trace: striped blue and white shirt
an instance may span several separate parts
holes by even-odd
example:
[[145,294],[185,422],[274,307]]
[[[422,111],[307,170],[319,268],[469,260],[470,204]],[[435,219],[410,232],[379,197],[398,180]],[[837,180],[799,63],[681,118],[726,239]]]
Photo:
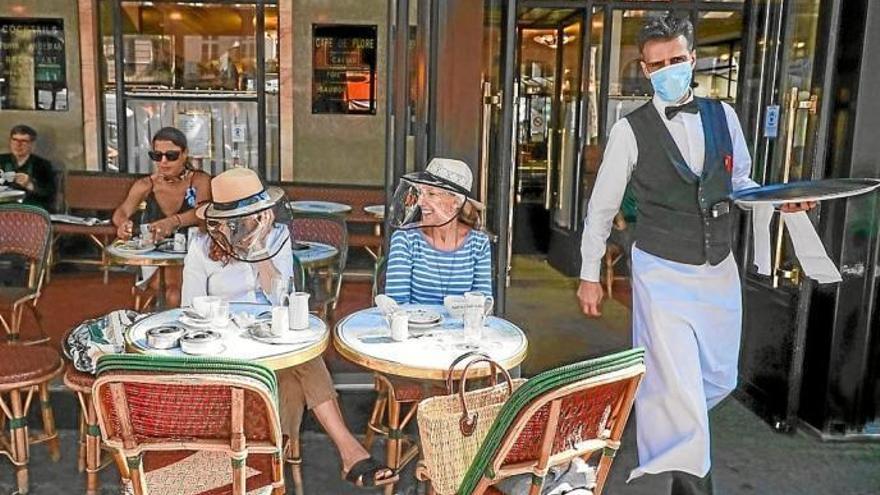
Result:
[[392,236],[387,271],[385,293],[399,303],[430,304],[442,304],[446,295],[461,295],[469,291],[479,291],[487,295],[492,295],[491,266],[491,247],[489,239],[484,233],[472,230],[468,233],[462,246],[454,251],[442,251],[431,246],[421,229],[397,230]]

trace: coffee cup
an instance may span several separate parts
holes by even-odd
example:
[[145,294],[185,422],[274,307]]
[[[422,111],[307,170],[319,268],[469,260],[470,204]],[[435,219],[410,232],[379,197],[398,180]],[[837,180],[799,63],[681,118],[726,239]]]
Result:
[[461,295],[448,295],[444,297],[444,306],[451,317],[459,319],[463,317],[465,306],[465,298]]
[[221,300],[218,296],[197,296],[193,298],[192,303],[193,310],[205,319],[214,318],[215,308]]
[[178,232],[174,234],[173,247],[174,251],[182,252],[187,250],[187,245],[186,234]]
[[399,342],[404,341],[408,338],[409,332],[408,328],[409,324],[408,320],[409,316],[407,312],[403,311],[398,311],[393,313],[389,316],[391,331],[391,339]]
[[270,333],[276,337],[282,336],[284,332],[289,330],[289,315],[288,308],[281,306],[272,307],[271,313],[272,317],[271,322]]
[[309,315],[309,302],[310,294],[307,292],[293,292],[284,296],[284,300],[288,302],[289,318],[290,330],[304,330],[310,328]]

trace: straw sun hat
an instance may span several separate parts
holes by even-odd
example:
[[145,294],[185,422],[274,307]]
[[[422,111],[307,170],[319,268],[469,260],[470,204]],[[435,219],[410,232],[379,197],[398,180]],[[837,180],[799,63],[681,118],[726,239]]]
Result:
[[229,218],[243,216],[270,208],[277,204],[284,196],[284,191],[280,188],[272,186],[265,188],[256,172],[250,169],[238,167],[227,170],[212,178],[211,183],[212,200],[198,208],[196,212],[197,217],[201,219],[210,218]]
[[473,175],[469,166],[464,161],[446,158],[433,158],[428,164],[424,172],[416,172],[402,176],[408,181],[437,187],[461,194],[475,207],[482,210],[485,206],[477,200],[472,190],[473,182]]

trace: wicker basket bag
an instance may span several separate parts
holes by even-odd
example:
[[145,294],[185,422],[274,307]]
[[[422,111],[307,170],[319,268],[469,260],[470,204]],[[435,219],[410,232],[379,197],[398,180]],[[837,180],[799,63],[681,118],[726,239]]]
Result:
[[[418,408],[417,418],[424,466],[430,474],[431,484],[438,495],[451,495],[455,493],[479,448],[504,403],[526,379],[512,380],[506,370],[483,353],[471,352],[458,357],[450,366],[447,376],[447,395],[434,397],[422,401]],[[491,368],[491,386],[466,392],[467,375],[473,364],[487,362]],[[453,371],[458,364],[466,361],[457,393],[454,388]],[[500,372],[504,378],[504,383],[498,383],[497,376]]]

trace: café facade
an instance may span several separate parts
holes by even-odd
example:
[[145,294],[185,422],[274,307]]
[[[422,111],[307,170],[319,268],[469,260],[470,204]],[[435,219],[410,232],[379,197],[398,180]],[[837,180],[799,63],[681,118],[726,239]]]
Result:
[[[462,158],[473,168],[494,245],[496,299],[502,313],[514,258],[539,255],[567,276],[579,273],[579,232],[611,125],[651,97],[641,75],[635,34],[646,17],[672,9],[696,23],[696,94],[722,99],[737,108],[753,157],[753,177],[760,183],[839,177],[880,177],[880,142],[870,134],[880,123],[880,103],[869,92],[880,83],[878,59],[867,55],[880,48],[880,5],[866,0],[667,0],[281,0],[275,1],[9,0],[0,9],[0,129],[24,122],[40,130],[40,152],[69,173],[144,174],[153,166],[146,157],[150,136],[162,126],[175,125],[187,134],[194,165],[214,174],[238,165],[255,169],[266,179],[300,189],[338,187],[388,196],[401,174],[423,167],[431,156]],[[803,277],[782,227],[774,224],[773,274],[761,277],[751,265],[751,232],[748,215],[741,215],[737,253],[742,263],[745,313],[739,396],[780,431],[801,426],[831,438],[875,438],[880,432],[876,409],[880,403],[880,314],[877,307],[877,208],[875,196],[824,205],[812,217],[832,259],[842,268],[843,283],[822,287]]]

